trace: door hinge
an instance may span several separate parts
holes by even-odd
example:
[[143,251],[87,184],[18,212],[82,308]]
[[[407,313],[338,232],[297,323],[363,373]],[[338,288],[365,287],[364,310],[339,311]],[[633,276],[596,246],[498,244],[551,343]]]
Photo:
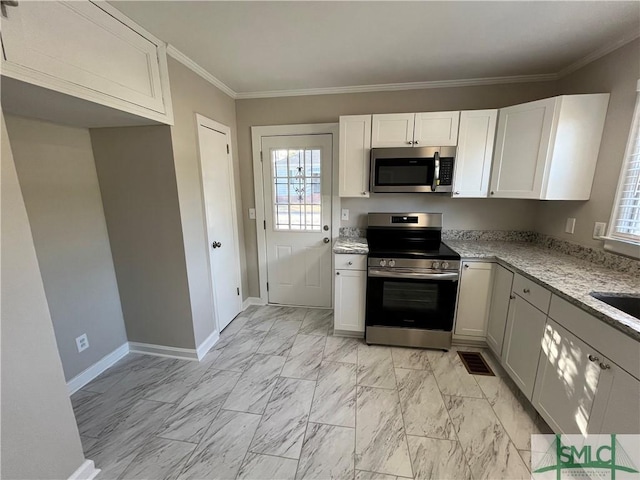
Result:
[[268,281],[266,285],[267,291],[269,291],[269,285]]
[[265,231],[266,229],[266,220],[263,221],[263,227]]
[[263,151],[260,151],[260,160],[262,163],[263,159]]
[[227,154],[231,153],[230,152],[229,145],[227,144],[226,146]]
[[237,288],[237,293],[238,297],[240,295],[240,291],[238,286]]

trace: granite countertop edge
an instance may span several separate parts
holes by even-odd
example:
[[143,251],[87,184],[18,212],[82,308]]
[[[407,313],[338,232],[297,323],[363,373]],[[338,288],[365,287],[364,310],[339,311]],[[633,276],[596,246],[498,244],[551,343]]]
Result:
[[354,254],[367,255],[369,251],[367,240],[366,238],[358,237],[339,237],[335,242],[333,246],[333,253],[338,254]]
[[[608,289],[603,284],[603,288],[588,288],[582,287],[569,276],[563,277],[565,288],[569,286],[583,291],[577,293],[565,291],[544,278],[544,274],[530,272],[501,255],[499,243],[505,242],[474,242],[473,250],[470,254],[469,249],[459,248],[465,241],[444,241],[448,246],[461,255],[462,259],[493,261],[531,280],[547,289],[552,293],[636,340],[640,342],[640,320],[590,296],[590,291],[600,291],[615,292],[621,288]],[[561,260],[564,266],[570,266],[574,263],[576,270],[590,263],[561,253],[529,244],[528,249],[545,251],[549,258],[547,262],[553,268],[555,260]],[[627,277],[629,276],[604,267],[594,266],[592,267],[600,273],[611,275],[612,282],[614,277]],[[632,287],[623,293],[640,293]],[[537,262],[536,266],[547,269],[547,265],[541,265],[542,262]],[[520,244],[520,248],[523,252],[527,248],[524,244]],[[483,243],[487,246],[487,252],[482,252]],[[518,256],[513,252],[506,255],[513,256]]]

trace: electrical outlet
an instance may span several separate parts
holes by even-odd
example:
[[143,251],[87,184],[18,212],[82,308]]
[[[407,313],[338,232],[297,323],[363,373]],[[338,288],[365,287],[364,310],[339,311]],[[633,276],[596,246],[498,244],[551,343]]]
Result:
[[255,220],[256,218],[256,209],[254,208],[249,208],[249,219]]
[[607,224],[604,222],[595,222],[593,233],[593,238],[595,239],[599,239],[604,236],[605,237]]
[[574,234],[576,219],[574,218],[567,218],[565,228],[565,232],[569,234]]
[[341,220],[346,221],[350,220],[349,219],[349,209],[342,209],[341,212]]
[[78,351],[79,352],[81,352],[89,347],[88,336],[85,334],[82,335],[76,338],[76,343]]

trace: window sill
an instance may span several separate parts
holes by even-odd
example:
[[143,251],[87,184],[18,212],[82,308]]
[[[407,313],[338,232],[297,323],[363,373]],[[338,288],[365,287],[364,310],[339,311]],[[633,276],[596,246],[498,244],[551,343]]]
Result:
[[636,259],[640,259],[640,244],[609,237],[603,237],[604,243],[604,249],[611,252],[629,257]]

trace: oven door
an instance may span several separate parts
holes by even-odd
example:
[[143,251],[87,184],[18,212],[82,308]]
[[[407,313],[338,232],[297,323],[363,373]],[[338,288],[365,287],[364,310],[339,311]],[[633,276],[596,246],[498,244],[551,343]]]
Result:
[[394,272],[384,273],[381,269],[369,268],[367,283],[366,326],[381,326],[446,331],[452,332],[457,292],[458,280],[458,273],[429,274],[398,274]]

